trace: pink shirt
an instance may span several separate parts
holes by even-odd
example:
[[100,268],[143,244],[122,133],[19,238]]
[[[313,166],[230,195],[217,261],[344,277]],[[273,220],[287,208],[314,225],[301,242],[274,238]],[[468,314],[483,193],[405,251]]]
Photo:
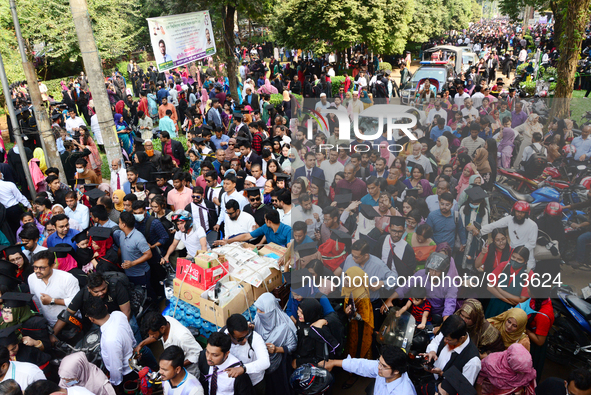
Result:
[[190,188],[184,187],[181,193],[175,189],[170,190],[168,194],[167,201],[168,204],[174,207],[173,211],[174,210],[184,209],[188,204],[192,202],[192,191]]

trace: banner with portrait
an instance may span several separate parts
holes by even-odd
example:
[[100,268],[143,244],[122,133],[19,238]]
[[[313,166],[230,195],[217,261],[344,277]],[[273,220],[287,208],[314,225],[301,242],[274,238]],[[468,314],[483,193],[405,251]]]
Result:
[[147,19],[151,42],[155,59],[159,72],[167,71],[214,54],[216,53],[215,41],[213,35],[212,24],[208,10],[197,12]]

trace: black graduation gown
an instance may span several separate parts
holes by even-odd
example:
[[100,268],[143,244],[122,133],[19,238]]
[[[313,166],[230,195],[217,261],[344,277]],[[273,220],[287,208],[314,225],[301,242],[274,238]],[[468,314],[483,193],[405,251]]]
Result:
[[[18,181],[17,185],[20,185],[23,194],[26,198],[30,200],[31,196],[29,191],[24,169],[21,162],[20,154],[15,153],[13,148],[9,150],[7,157],[8,164],[14,169]],[[24,149],[26,154],[27,162],[33,158],[33,152],[29,148],[25,147]]]
[[16,361],[21,362],[26,362],[31,363],[43,369],[47,366],[48,362],[51,360],[51,356],[43,351],[37,348],[30,346],[25,345],[21,343],[18,346],[18,351],[16,355]]
[[246,206],[245,205],[244,211],[254,217],[255,221],[259,227],[263,226],[265,223],[265,214],[273,210],[268,206],[263,204],[262,203],[256,211],[252,211],[254,210],[250,204]]
[[[406,244],[403,254],[402,259],[395,255],[391,248],[388,257],[386,262],[385,262],[389,269],[393,270],[393,266],[399,276],[410,276],[415,273],[416,265],[416,259],[414,251],[412,247],[408,244]],[[382,240],[387,240],[388,236]]]

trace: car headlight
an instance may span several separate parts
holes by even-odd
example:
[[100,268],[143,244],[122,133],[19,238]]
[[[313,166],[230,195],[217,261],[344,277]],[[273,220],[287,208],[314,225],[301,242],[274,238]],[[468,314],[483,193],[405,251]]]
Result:
[[403,91],[402,94],[402,96],[406,97],[410,95],[410,92],[408,91]]

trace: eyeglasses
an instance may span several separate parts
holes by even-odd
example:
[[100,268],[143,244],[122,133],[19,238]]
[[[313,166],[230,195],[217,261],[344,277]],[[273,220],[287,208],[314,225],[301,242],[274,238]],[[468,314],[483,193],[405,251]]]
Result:
[[228,143],[228,146],[234,146],[236,145],[232,143]]
[[245,336],[239,338],[235,338],[232,334],[231,336],[236,342],[240,343],[244,341],[245,339],[249,337],[251,333],[249,329],[249,333]]
[[192,198],[195,199],[201,199],[202,196],[200,195],[192,195]]
[[259,201],[261,200],[260,196],[256,197],[252,197],[248,199],[252,202]]
[[49,268],[49,266],[41,267],[37,266],[33,266],[33,270],[36,271],[44,271]]
[[8,262],[15,264],[23,260],[22,256],[18,256],[17,258],[10,259],[10,261]]

